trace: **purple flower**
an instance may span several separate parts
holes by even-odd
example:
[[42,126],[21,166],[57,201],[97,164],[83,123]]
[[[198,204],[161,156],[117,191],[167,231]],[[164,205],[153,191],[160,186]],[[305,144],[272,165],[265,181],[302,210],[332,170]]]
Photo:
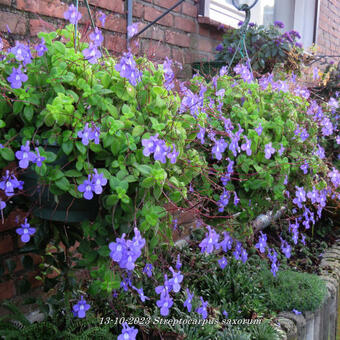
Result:
[[245,135],[244,138],[246,141],[247,142],[241,145],[241,150],[246,151],[246,153],[249,157],[252,153],[251,148],[251,140],[249,140]]
[[224,269],[227,265],[227,261],[225,257],[223,256],[222,258],[218,260],[219,266],[222,268],[220,269]]
[[318,156],[320,159],[324,159],[325,157],[325,152],[324,148],[323,148],[318,144],[317,143],[317,148],[318,148],[314,153],[314,155]]
[[302,207],[301,203],[306,201],[306,195],[305,191],[303,187],[300,187],[296,186],[296,190],[297,189],[295,194],[296,196],[297,197],[293,199],[293,203],[297,205],[299,208],[303,208]]
[[256,127],[255,130],[259,136],[261,136],[263,129],[261,123],[260,123],[257,129]]
[[100,21],[102,26],[104,27],[105,26],[106,16],[103,12],[100,11],[99,14],[99,21]]
[[82,16],[81,14],[73,4],[71,4],[66,12],[64,12],[64,17],[67,21],[68,19],[70,23],[74,25],[80,20]]
[[142,140],[142,144],[144,148],[143,151],[143,155],[147,157],[151,155],[150,154],[154,153],[156,146],[156,144],[158,140],[158,134],[154,135],[156,136],[152,136],[148,139],[144,139]]
[[223,241],[220,242],[216,247],[216,249],[222,248],[224,252],[226,252],[232,248],[232,245],[233,241],[231,237],[228,232],[223,232],[224,237]]
[[41,38],[41,43],[36,46],[37,55],[40,57],[44,55],[48,50],[46,46],[45,47],[45,42],[44,38]]
[[339,104],[337,100],[335,98],[331,97],[328,103],[328,105],[332,108],[337,109],[339,108]]
[[22,72],[21,70],[21,66],[20,65],[18,69],[17,69],[13,67],[12,69],[12,73],[11,74],[7,79],[11,84],[10,84],[13,89],[16,89],[21,88],[23,82],[26,82],[28,79],[27,75]]
[[129,327],[127,323],[125,322],[121,325],[123,326],[122,333],[118,336],[117,340],[135,340],[138,332],[138,330],[133,327]]
[[27,222],[27,218],[25,218],[24,224],[21,224],[21,228],[17,228],[16,231],[17,234],[21,235],[21,241],[25,243],[29,242],[31,235],[33,235],[36,231],[36,229],[35,228],[31,228],[29,223]]
[[302,173],[306,174],[308,173],[308,169],[309,167],[307,162],[304,163],[304,164],[300,166],[300,169],[304,172]]
[[230,192],[225,189],[224,189],[222,194],[221,194],[220,198],[218,202],[219,208],[219,212],[223,212],[225,207],[228,205],[230,197]]
[[216,51],[220,51],[218,52],[223,51],[223,44],[218,44],[216,47]]
[[33,152],[30,151],[29,142],[28,140],[26,143],[26,144],[21,146],[21,150],[16,152],[15,155],[16,157],[19,161],[19,167],[23,169],[25,169],[29,166],[29,162],[35,162],[36,156]]
[[328,136],[333,134],[333,126],[329,118],[325,117],[326,118],[323,118],[320,124],[321,124],[322,128],[322,132],[323,136]]
[[82,144],[86,146],[88,145],[90,141],[94,140],[95,145],[96,144],[99,144],[100,130],[100,128],[95,126],[93,122],[92,121],[92,126],[90,129],[88,123],[86,123],[84,129],[78,132],[77,136],[80,138],[82,138]]
[[283,144],[281,144],[281,147],[278,151],[279,156],[283,156],[282,155],[285,150],[285,147],[284,149]]
[[288,260],[291,256],[291,247],[287,242],[287,241],[281,239],[281,249],[282,251]]
[[297,315],[303,314],[301,312],[295,309],[293,309],[292,312]]
[[273,154],[275,153],[275,149],[272,147],[272,143],[270,141],[270,143],[265,145],[265,157],[266,159],[270,159]]
[[177,255],[176,269],[179,270],[180,270],[180,269],[182,266],[182,264],[180,260],[180,254]]
[[0,39],[0,51],[2,51],[3,47],[3,42],[1,38]]
[[167,154],[168,159],[170,159],[170,163],[173,164],[175,164],[178,156],[179,154],[180,153],[176,151],[176,149],[175,145],[171,145],[173,146],[173,148],[172,152]]
[[200,299],[202,303],[202,305],[198,308],[197,308],[196,312],[199,314],[201,314],[203,319],[206,319],[208,315],[207,308],[208,302],[205,302],[201,296]]
[[234,206],[237,206],[240,201],[240,200],[237,195],[236,190],[234,193]]
[[188,312],[190,313],[192,308],[192,300],[194,296],[194,293],[191,294],[188,288],[186,290],[187,294],[187,298],[185,302],[184,303],[184,307],[187,307]]
[[228,311],[227,313],[224,309],[223,311],[223,316],[224,314],[225,318],[228,318]]
[[146,300],[150,300],[150,298],[144,295],[143,288],[139,288],[139,289],[134,286],[132,286],[133,289],[137,291],[139,295],[142,302],[145,302]]
[[9,48],[9,53],[13,53],[14,54],[17,61],[23,61],[23,64],[24,66],[32,62],[32,57],[31,52],[29,46],[23,44],[17,41],[16,40],[16,45],[10,49]]
[[6,202],[2,201],[2,199],[0,199],[0,210],[3,210],[6,206]]
[[151,263],[147,263],[144,268],[143,271],[149,278],[150,276],[151,278],[152,274],[153,267]]
[[107,184],[107,180],[104,176],[103,174],[99,174],[97,170],[98,169],[94,169],[94,173],[92,176],[92,186],[94,190],[93,191],[97,194],[101,194],[103,190],[103,188],[101,188]]
[[284,23],[280,21],[274,21],[274,26],[275,26],[282,29],[285,27]]
[[213,252],[215,246],[218,250],[218,245],[219,235],[215,232],[217,231],[213,230],[208,224],[207,229],[208,229],[208,233],[206,233],[206,237],[203,239],[199,245],[200,248],[202,253],[206,252],[208,254]]
[[87,312],[90,308],[90,306],[83,297],[84,296],[81,296],[81,300],[79,300],[77,304],[73,306],[73,310],[74,316],[78,317],[79,318],[84,318],[86,315],[86,310]]
[[336,169],[333,166],[333,170],[330,172],[329,172],[327,176],[328,176],[335,187],[336,188],[340,186],[340,172]]
[[169,284],[171,285],[172,289],[175,293],[179,292],[181,287],[180,288],[180,284],[183,280],[183,275],[179,272],[181,271],[175,272],[174,270],[171,266],[170,268],[171,273],[172,271],[173,276],[174,277],[169,280]]
[[249,69],[246,65],[239,64],[235,66],[234,69],[233,69],[236,74],[239,74],[244,81],[244,82],[251,83],[253,80],[253,76]]
[[101,31],[96,27],[94,31],[89,35],[90,41],[91,39],[95,47],[101,46],[102,42],[103,44],[104,39]]
[[120,76],[124,78],[128,79],[131,84],[131,85],[136,86],[139,81],[141,81],[141,73],[137,68],[137,66],[135,60],[134,60],[131,52],[127,52],[129,53],[124,53],[123,57],[120,59],[120,63],[115,65],[115,70],[120,73]]
[[201,142],[201,144],[204,144],[205,140],[204,139],[205,135],[205,131],[206,131],[204,127],[203,129],[200,125],[199,128],[200,126],[200,130],[198,134],[197,133],[197,137]]
[[173,70],[172,71],[172,66],[173,62],[167,56],[163,64],[163,69],[165,81],[164,86],[165,86],[167,90],[171,90],[174,86],[174,85],[173,81],[175,76]]
[[[162,164],[166,163],[166,157],[168,153],[169,149],[163,140],[157,140],[155,144],[154,157],[155,160],[159,160]],[[175,157],[177,157],[176,155]]]
[[169,313],[169,309],[172,307],[173,303],[173,299],[168,295],[170,294],[164,294],[166,295],[161,295],[160,300],[159,299],[156,303],[157,305],[160,309],[160,314],[163,316],[167,316]]
[[261,235],[258,242],[255,246],[255,248],[260,249],[258,250],[262,253],[264,253],[267,246],[267,235],[262,233],[262,232],[261,230]]
[[130,37],[130,39],[138,33],[138,23],[134,23],[132,24],[127,27],[128,37],[129,39]]
[[39,167],[43,166],[42,165],[42,163],[45,159],[45,157],[41,156],[38,148],[35,148],[36,153],[35,160],[33,162]]
[[212,153],[215,155],[216,159],[221,160],[222,158],[222,153],[224,152],[228,145],[222,137],[220,140],[215,142],[215,144],[212,149]]
[[278,267],[279,265],[277,261],[277,255],[276,251],[269,248],[268,249],[268,253],[267,255],[270,260],[272,263],[271,267],[271,271],[274,277],[275,277],[278,270]]
[[18,181],[14,174],[10,174],[8,169],[7,171],[6,169],[6,175],[2,177],[1,181],[0,182],[0,189],[3,190],[8,197],[12,196],[14,193],[14,189],[18,188],[19,189],[21,190],[23,187],[23,183],[22,181]]
[[91,177],[90,173],[88,176],[88,179],[78,186],[78,191],[84,193],[84,198],[88,200],[91,200],[93,197],[93,193],[95,190]]
[[93,64],[97,63],[98,59],[101,57],[101,53],[98,48],[99,47],[95,45],[91,43],[90,42],[90,46],[82,51],[82,53],[84,56],[86,60],[88,60],[89,63]]
[[314,67],[313,70],[313,79],[314,81],[319,79],[320,77],[319,73],[319,69],[316,67]]

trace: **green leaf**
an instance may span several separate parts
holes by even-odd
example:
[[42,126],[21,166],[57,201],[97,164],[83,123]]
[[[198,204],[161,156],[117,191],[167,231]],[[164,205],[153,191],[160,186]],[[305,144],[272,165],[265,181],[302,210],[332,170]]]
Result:
[[85,155],[86,154],[86,150],[87,150],[85,146],[83,145],[81,141],[76,141],[75,143],[77,148],[81,154]]
[[132,131],[132,136],[135,137],[142,135],[144,131],[144,126],[138,125],[139,126],[135,126]]
[[83,174],[79,171],[72,169],[73,170],[68,170],[65,172],[65,176],[70,177],[81,177],[82,175]]
[[68,180],[67,181],[66,177],[63,177],[61,178],[55,182],[55,185],[60,189],[64,191],[68,191],[70,188],[70,184]]
[[25,118],[29,121],[31,121],[33,117],[34,111],[32,106],[25,106],[23,115],[24,115]]
[[152,169],[150,166],[146,165],[141,165],[137,163],[133,164],[133,166],[138,170],[145,176],[151,175],[150,174],[150,173]]
[[21,112],[22,112],[24,105],[24,103],[20,101],[16,101],[15,103],[14,101],[13,108],[13,112],[15,115]]
[[11,149],[7,148],[2,148],[4,149],[0,149],[0,153],[2,157],[3,158],[8,161],[13,161],[15,160],[15,156],[13,151]]
[[72,152],[73,148],[73,144],[72,140],[68,140],[68,141],[62,143],[61,147],[63,151],[66,155],[68,155]]

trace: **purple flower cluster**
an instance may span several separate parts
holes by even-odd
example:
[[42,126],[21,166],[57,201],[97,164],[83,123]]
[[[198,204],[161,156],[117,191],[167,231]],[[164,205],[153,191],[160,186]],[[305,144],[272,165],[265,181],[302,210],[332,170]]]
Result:
[[100,131],[100,127],[95,126],[95,125],[92,121],[92,125],[93,126],[89,127],[89,123],[86,123],[84,129],[80,131],[78,131],[77,136],[80,138],[82,138],[82,144],[86,146],[90,143],[89,142],[93,140],[95,144],[99,144]]
[[260,235],[258,243],[255,246],[255,248],[259,249],[260,252],[263,253],[265,252],[267,245],[267,235],[262,233],[262,230],[261,233],[261,237]]
[[120,61],[119,64],[115,65],[115,70],[120,73],[120,76],[124,78],[128,79],[131,84],[131,85],[136,86],[139,81],[140,83],[142,74],[137,68],[137,66],[135,61],[131,52],[126,52],[123,56]]
[[217,141],[216,139],[215,144],[212,149],[212,153],[216,158],[217,160],[221,160],[222,158],[222,154],[226,149],[228,145],[228,144],[223,138],[219,138],[221,139]]
[[233,253],[234,257],[237,260],[241,260],[244,264],[247,261],[248,255],[245,249],[243,248],[241,243],[237,241],[235,249]]
[[228,204],[231,196],[230,192],[225,189],[224,189],[222,194],[221,194],[220,198],[218,202],[219,209],[218,210],[219,212],[223,212],[225,208]]
[[196,312],[201,315],[203,319],[206,319],[208,315],[207,307],[208,303],[209,302],[205,302],[202,297],[200,297],[201,303],[202,303],[200,307],[198,308],[197,308]]
[[184,303],[184,307],[187,307],[188,312],[190,313],[192,309],[192,301],[194,296],[193,292],[192,295],[187,287],[186,291],[187,293],[187,298]]
[[181,103],[180,109],[180,113],[184,113],[189,109],[191,114],[194,118],[198,118],[197,117],[201,111],[204,112],[204,93],[205,93],[207,89],[206,87],[202,85],[199,94],[195,94],[189,89],[182,85],[181,89],[184,95],[183,96]]
[[173,62],[167,56],[163,64],[163,69],[165,80],[164,86],[168,91],[172,89],[173,89],[174,85],[173,81],[175,76],[173,70],[172,71],[172,66]]
[[144,139],[142,140],[142,144],[144,148],[143,151],[143,155],[147,157],[151,155],[153,152],[154,156],[154,159],[159,161],[164,164],[165,162],[166,164],[166,158],[168,158],[172,164],[176,163],[179,152],[176,151],[176,149],[175,145],[172,145],[172,148],[167,146],[166,147],[165,141],[158,139],[158,134],[154,135],[156,136],[152,136],[148,139]]
[[135,235],[132,240],[125,240],[125,232],[121,238],[117,238],[115,242],[111,242],[109,245],[109,249],[111,250],[110,255],[113,261],[117,262],[122,269],[126,269],[130,271],[134,269],[136,260],[141,256],[141,250],[145,244],[145,239],[141,235],[138,229],[135,226],[134,231]]
[[279,264],[277,260],[277,254],[275,250],[273,249],[268,248],[268,253],[267,255],[272,264],[271,265],[271,271],[274,277],[275,277],[278,270]]
[[293,203],[296,205],[300,208],[302,208],[302,203],[305,202],[306,202],[306,193],[303,187],[300,187],[296,186],[296,190],[295,195],[296,197],[293,199]]
[[272,143],[270,141],[270,143],[265,145],[265,157],[266,159],[270,159],[273,154],[274,154],[276,150],[272,147]]
[[23,188],[23,181],[18,181],[14,174],[10,174],[9,170],[6,170],[6,172],[5,176],[2,177],[0,183],[0,189],[4,191],[6,195],[6,196],[10,197],[10,196],[14,195],[14,190],[17,189],[22,190]]
[[48,50],[45,44],[45,42],[44,38],[41,38],[41,43],[36,46],[37,55],[40,57],[44,55],[47,51]]
[[21,71],[22,66],[20,65],[18,69],[14,68],[13,66],[12,71],[12,72],[8,78],[7,76],[7,80],[9,81],[12,88],[15,89],[21,88],[23,82],[25,82],[28,80],[28,76]]
[[45,159],[45,157],[41,156],[38,148],[35,148],[36,152],[36,154],[31,151],[30,150],[29,141],[27,141],[26,144],[21,146],[21,150],[16,152],[15,155],[16,157],[19,161],[19,167],[23,169],[25,169],[29,166],[29,162],[35,163],[38,167],[41,167],[42,163]]
[[236,74],[239,74],[244,81],[244,82],[248,83],[252,83],[254,79],[253,80],[253,76],[248,66],[241,64],[239,64],[235,66],[234,69],[233,69]]
[[64,12],[64,18],[70,22],[71,24],[76,25],[79,20],[80,20],[82,16],[81,14],[73,4],[71,4],[66,12]]
[[17,41],[16,40],[16,45],[10,49],[9,50],[8,52],[14,54],[16,60],[23,63],[24,66],[31,63],[32,61],[32,55],[29,46],[28,46]]
[[21,236],[21,241],[25,243],[29,242],[30,238],[36,231],[36,229],[35,228],[31,228],[29,223],[27,222],[27,218],[25,218],[24,224],[21,224],[21,228],[17,228],[15,232]]
[[128,37],[129,38],[131,39],[133,37],[138,33],[138,23],[134,23],[132,24],[127,27]]
[[212,226],[207,225],[208,233],[206,233],[206,237],[203,239],[199,245],[200,248],[202,253],[206,252],[208,254],[213,252],[214,248],[219,249],[220,246],[219,246],[218,242],[219,238],[219,234],[217,234],[215,230],[210,227]]
[[83,193],[85,199],[90,200],[93,198],[93,192],[98,195],[102,193],[103,189],[102,187],[106,185],[107,184],[107,180],[104,176],[103,174],[99,174],[97,170],[98,169],[94,169],[94,173],[92,175],[88,174],[88,179],[78,186],[78,191]]
[[283,253],[286,257],[288,260],[291,256],[291,247],[288,243],[288,242],[282,239],[281,240],[281,249]]
[[338,188],[340,185],[340,172],[336,169],[333,166],[333,170],[330,172],[329,172],[327,176],[329,177],[335,188]]

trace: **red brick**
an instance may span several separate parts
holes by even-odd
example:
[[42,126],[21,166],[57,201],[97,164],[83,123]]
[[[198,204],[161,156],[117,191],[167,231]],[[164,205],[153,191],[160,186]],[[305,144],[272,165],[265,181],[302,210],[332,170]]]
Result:
[[134,3],[133,6],[133,16],[135,17],[142,18],[144,14],[144,5],[139,3]]
[[214,46],[212,41],[207,39],[199,39],[198,42],[198,48],[200,51],[211,52],[212,52]]
[[13,249],[13,241],[11,237],[9,236],[5,236],[4,238],[0,239],[0,254],[5,254],[11,252]]
[[15,294],[15,287],[14,282],[15,281],[11,280],[9,281],[8,281],[0,283],[0,301],[12,298]]
[[190,54],[188,49],[174,48],[172,48],[172,59],[182,64],[190,63],[192,58]]
[[[155,8],[151,7],[145,7],[144,15],[144,19],[147,21],[151,21],[150,22],[154,20],[158,17],[164,12],[162,11],[156,10]],[[169,13],[164,17],[158,21],[157,20],[157,24],[158,24],[166,26],[173,26],[173,15]]]
[[143,48],[142,50],[147,56],[148,57],[153,60],[165,59],[166,56],[170,56],[171,50],[169,46],[161,43],[160,42],[150,41],[145,41],[147,42],[143,42]]
[[26,34],[26,31],[27,19],[22,15],[6,12],[0,12],[0,31],[5,32],[7,32],[7,29],[6,24],[9,27],[11,32],[15,34],[19,34],[22,35]]
[[35,36],[40,32],[49,32],[54,31],[56,27],[52,24],[45,21],[41,19],[30,19],[30,32],[31,36]]
[[40,275],[40,273],[39,271],[35,271],[27,274],[27,279],[31,284],[31,288],[35,288],[40,286],[42,285],[42,281],[40,280],[35,279],[35,277]]
[[188,32],[196,33],[196,26],[197,26],[194,20],[184,18],[177,16],[175,18],[175,23],[174,27],[175,27],[178,29]]
[[11,211],[8,216],[4,219],[4,222],[3,225],[1,220],[0,224],[0,232],[12,229],[17,227],[24,222],[25,217],[27,217],[27,213],[21,210],[16,208],[16,209]]
[[[154,4],[167,9],[171,8],[174,5],[179,1],[177,0],[154,0]],[[178,14],[181,10],[181,4],[174,9],[173,10],[174,12],[178,12]]]
[[105,39],[105,46],[108,50],[120,53],[126,50],[126,36],[109,34],[106,34],[104,35]]
[[11,4],[11,0],[0,0],[0,4],[3,5],[5,5],[10,6]]
[[[164,32],[159,25],[155,25],[157,26],[152,26],[141,34],[139,37],[141,38],[154,39],[152,40],[164,41]],[[141,30],[147,25],[141,23],[138,27],[139,30]]]
[[209,38],[210,36],[210,30],[208,28],[201,25],[199,25],[199,35],[204,36]]
[[67,9],[68,8],[67,4],[60,2],[62,1],[50,0],[17,0],[17,7],[19,10],[23,10],[31,12],[48,16],[60,18],[64,18],[64,13]]
[[211,30],[210,34],[210,38],[218,41],[222,41],[223,39],[223,35],[224,35],[222,31],[218,31],[214,29],[212,30]]
[[174,45],[184,47],[189,47],[190,45],[190,37],[186,34],[181,33],[177,32],[166,31],[165,36],[165,42]]
[[112,15],[108,15],[106,20],[105,27],[108,30],[116,32],[125,33],[126,33],[126,19],[122,17],[119,16],[119,17]]
[[124,1],[122,0],[90,0],[89,3],[94,6],[109,10],[117,13],[124,14]]
[[182,6],[182,13],[189,16],[193,17],[197,17],[197,5],[193,5],[186,2],[184,2]]

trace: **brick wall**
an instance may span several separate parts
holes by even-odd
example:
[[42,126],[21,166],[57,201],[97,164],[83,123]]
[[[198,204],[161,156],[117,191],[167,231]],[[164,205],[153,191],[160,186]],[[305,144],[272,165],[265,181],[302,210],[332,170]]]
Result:
[[340,55],[340,0],[321,0],[320,6],[319,19],[318,31],[317,40],[318,52],[319,54]]
[[[139,46],[132,49],[136,54],[145,55],[158,61],[168,56],[183,64],[187,64],[195,61],[210,60],[214,58],[215,48],[222,38],[222,31],[218,30],[216,24],[198,22],[197,14],[198,4],[196,0],[187,0],[181,5],[161,19],[158,23],[144,32],[139,40]],[[13,39],[34,39],[39,31],[50,31],[67,23],[63,18],[63,14],[71,0],[0,0],[0,30],[2,37],[6,37],[7,25],[11,31]],[[107,16],[105,27],[101,27],[99,20],[95,23],[104,31],[105,45],[112,53],[119,55],[126,50],[126,1],[120,0],[88,0],[94,17],[98,16],[99,11],[104,12]],[[140,22],[140,29],[175,4],[178,0],[133,0],[133,22]],[[84,3],[80,1],[80,11],[83,16],[80,22],[80,30],[89,28],[90,21]]]

